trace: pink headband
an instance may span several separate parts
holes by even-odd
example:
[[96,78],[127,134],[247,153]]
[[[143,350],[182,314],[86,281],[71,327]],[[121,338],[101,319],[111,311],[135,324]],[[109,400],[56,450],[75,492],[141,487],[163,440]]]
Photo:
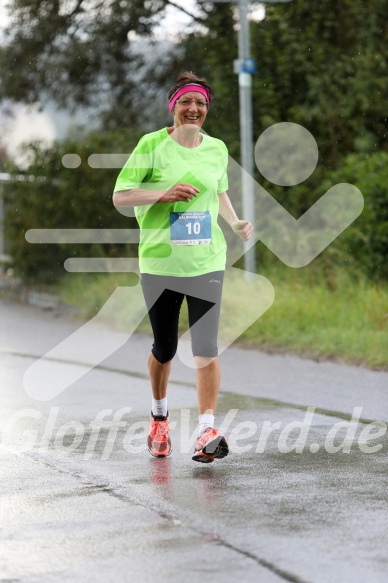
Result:
[[[172,96],[169,101],[169,111],[172,112],[174,107],[175,103],[179,97],[188,92],[193,91],[201,93],[206,99],[209,104],[210,100],[210,96],[208,92],[202,85],[194,83],[189,84],[185,85],[177,90]],[[209,105],[208,105],[207,109],[209,109]]]

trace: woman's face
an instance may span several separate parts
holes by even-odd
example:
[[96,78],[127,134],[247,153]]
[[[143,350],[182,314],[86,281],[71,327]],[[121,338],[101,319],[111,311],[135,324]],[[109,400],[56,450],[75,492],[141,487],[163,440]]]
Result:
[[204,123],[207,113],[207,105],[202,106],[199,104],[206,104],[206,97],[201,93],[192,91],[184,94],[175,102],[174,111],[174,123],[175,127],[181,126],[183,125],[188,126],[187,129],[199,129]]

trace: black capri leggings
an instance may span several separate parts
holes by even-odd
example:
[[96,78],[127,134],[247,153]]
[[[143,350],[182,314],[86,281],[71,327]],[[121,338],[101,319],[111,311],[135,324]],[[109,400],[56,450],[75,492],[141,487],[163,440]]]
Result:
[[145,274],[141,274],[141,284],[152,327],[154,338],[152,353],[159,362],[164,363],[171,361],[176,352],[178,343],[178,325],[180,310],[185,296],[187,303],[193,356],[214,357],[218,355],[217,339],[224,271],[219,271],[193,277],[180,277]]

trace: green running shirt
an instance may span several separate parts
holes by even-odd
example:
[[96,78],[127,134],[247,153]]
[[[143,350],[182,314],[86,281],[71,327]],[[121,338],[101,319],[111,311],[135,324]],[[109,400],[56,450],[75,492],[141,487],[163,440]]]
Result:
[[139,264],[141,273],[177,276],[195,276],[225,269],[226,257],[226,242],[218,222],[219,202],[218,195],[228,189],[227,169],[228,157],[227,148],[222,141],[204,134],[201,144],[194,148],[187,148],[176,142],[168,133],[167,127],[142,137],[118,176],[115,187],[115,192],[136,188],[147,190],[167,190],[179,182],[191,184],[200,189],[199,193],[188,202],[160,203],[135,207],[135,214],[141,231],[139,250]]

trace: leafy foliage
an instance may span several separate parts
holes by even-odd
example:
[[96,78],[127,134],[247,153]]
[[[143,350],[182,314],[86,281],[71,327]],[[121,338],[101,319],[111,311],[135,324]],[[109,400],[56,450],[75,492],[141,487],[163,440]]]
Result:
[[134,117],[136,110],[134,99],[139,97],[136,91],[137,72],[143,63],[142,56],[131,51],[128,34],[149,35],[168,2],[160,0],[144,2],[140,0],[40,0],[36,1],[22,0],[13,0],[10,4],[11,21],[5,32],[5,42],[0,49],[0,67],[2,71],[2,82],[0,90],[0,98],[10,98],[18,102],[34,103],[49,98],[64,107],[88,106],[97,108],[100,116],[113,111],[121,112],[115,117],[116,127],[123,127]]
[[[19,180],[20,172],[16,167],[10,168],[15,179],[13,183],[6,188],[6,234],[10,244],[10,253],[13,259],[16,272],[25,280],[46,283],[55,281],[64,272],[63,263],[67,257],[136,256],[136,250],[133,245],[41,244],[30,244],[25,239],[25,234],[28,229],[44,229],[89,228],[94,229],[127,228],[137,226],[135,220],[119,214],[112,204],[112,195],[116,178],[119,170],[91,168],[88,164],[89,155],[99,152],[130,153],[139,138],[139,133],[134,132],[124,137],[120,134],[90,135],[81,143],[70,141],[55,144],[50,148],[43,148],[38,144],[31,145],[29,151],[32,161],[28,169],[24,171],[24,177],[33,176],[33,180]],[[70,169],[63,167],[62,156],[70,152],[79,155],[82,161],[78,168]]]
[[387,117],[384,105],[388,97],[388,90],[385,81],[388,58],[388,6],[385,0],[345,0],[341,2],[298,0],[286,5],[268,6],[265,21],[252,26],[253,51],[258,61],[258,75],[254,78],[255,110],[260,113],[255,118],[255,129],[258,134],[268,126],[279,121],[292,121],[303,125],[312,132],[318,142],[323,163],[327,169],[338,167],[343,156],[355,151],[371,152],[386,148]]
[[[302,214],[326,191],[326,184],[347,181],[358,185],[366,198],[365,210],[361,218],[339,240],[345,247],[337,246],[338,257],[353,257],[373,276],[388,277],[386,240],[387,176],[383,166],[387,149],[387,131],[388,3],[384,0],[319,0],[294,0],[288,3],[267,4],[265,20],[251,23],[251,54],[257,61],[257,72],[253,77],[253,129],[255,141],[269,125],[283,121],[299,123],[311,131],[318,144],[320,155],[319,165],[311,177],[303,183],[290,189],[268,184],[256,169],[256,179],[296,217]],[[237,76],[233,73],[233,59],[237,58],[236,7],[231,3],[196,2],[192,28],[184,32],[177,31],[168,58],[162,59],[157,43],[152,47],[154,58],[146,60],[141,50],[133,51],[134,34],[150,41],[155,27],[174,1],[108,0],[10,0],[12,19],[0,50],[2,77],[0,97],[29,102],[50,98],[63,106],[93,105],[104,130],[120,129],[119,142],[124,133],[139,134],[133,128],[152,131],[169,120],[166,105],[154,97],[163,95],[181,70],[192,70],[208,79],[214,90],[215,97],[205,127],[206,132],[225,141],[232,156],[238,160],[240,156],[240,131]],[[103,186],[110,192],[113,178],[95,182],[95,174],[82,169],[64,170],[60,163],[61,145],[50,151],[36,150],[36,159],[29,172],[46,175],[50,168],[50,187],[55,204],[43,198],[52,215],[38,214],[38,225],[64,226],[67,220],[86,222],[86,215],[76,208],[75,197],[67,207],[59,199],[68,200],[68,191],[85,193],[86,199],[79,198],[89,209],[93,191]],[[32,210],[25,201],[26,220],[13,215],[19,230],[37,225],[28,214]],[[28,201],[27,192],[39,191],[39,184],[20,184],[16,186],[22,200]],[[99,215],[93,215],[91,227],[101,224],[102,208]],[[90,142],[90,153],[96,152],[97,143]],[[79,152],[75,143],[71,145],[72,152]],[[58,187],[61,180],[67,187]],[[111,146],[105,142],[107,152]]]
[[334,247],[343,251],[348,260],[356,260],[358,265],[373,279],[388,279],[388,198],[387,194],[388,174],[388,152],[381,152],[369,156],[352,154],[346,158],[340,169],[330,175],[330,185],[340,182],[349,182],[356,185],[361,191],[364,197],[365,204],[363,212],[359,218],[348,228],[336,242]]

